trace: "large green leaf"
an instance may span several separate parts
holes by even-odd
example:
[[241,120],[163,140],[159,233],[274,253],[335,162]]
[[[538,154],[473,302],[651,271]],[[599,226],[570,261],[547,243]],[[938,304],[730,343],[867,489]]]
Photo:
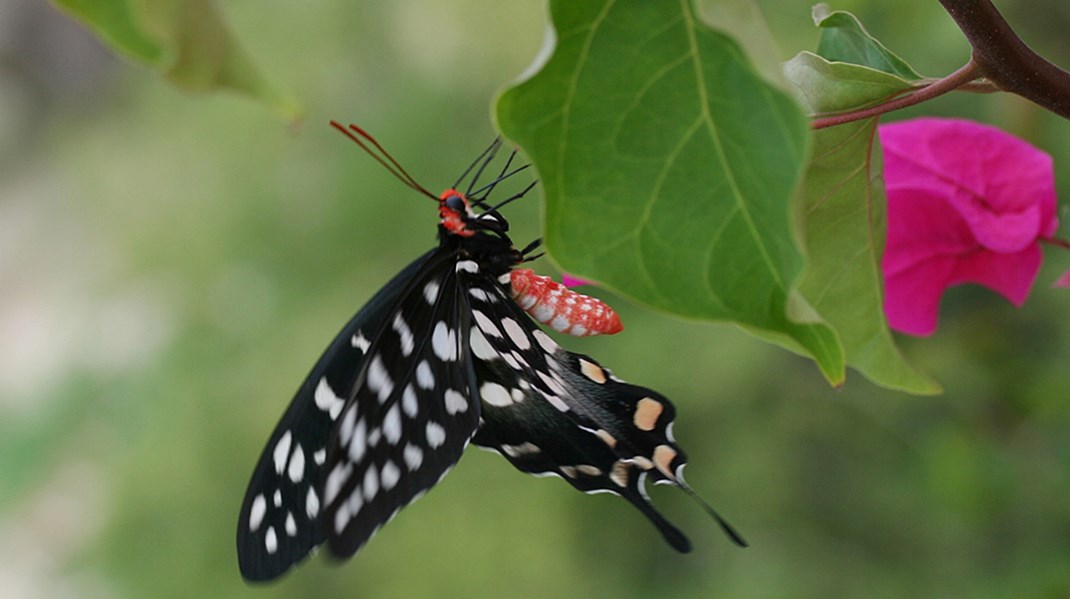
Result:
[[269,83],[246,53],[231,36],[214,0],[52,0],[57,6],[82,23],[116,51],[159,72],[178,87],[198,91],[227,89],[248,95],[269,105],[289,119],[297,119],[300,110],[291,97]]
[[[938,393],[938,384],[912,368],[899,353],[883,316],[880,261],[886,227],[885,205],[878,145],[873,143],[878,119],[873,118],[819,130],[814,137],[814,150],[802,190],[805,225],[805,245],[811,262],[798,289],[837,331],[846,353],[848,364],[879,385],[919,393]],[[911,88],[914,82],[881,70],[842,62],[832,62],[816,54],[802,53],[787,64],[787,75],[798,85],[815,114],[833,114],[859,109],[886,99]],[[868,54],[879,69],[888,65],[884,55]],[[856,29],[851,39],[858,40]],[[858,22],[851,16],[847,23]]]
[[550,2],[555,43],[546,61],[530,78],[505,91],[496,104],[501,131],[524,148],[538,168],[546,197],[545,240],[553,257],[567,270],[598,281],[644,303],[690,318],[728,320],[813,358],[834,385],[844,380],[844,356],[835,332],[792,290],[804,266],[790,204],[806,163],[809,139],[806,117],[793,99],[758,76],[734,40],[698,22],[689,1],[610,0],[579,2],[556,0]]

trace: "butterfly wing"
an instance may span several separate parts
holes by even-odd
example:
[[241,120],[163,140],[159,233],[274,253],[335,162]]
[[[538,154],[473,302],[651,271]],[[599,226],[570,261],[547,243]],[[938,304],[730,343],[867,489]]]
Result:
[[461,262],[453,259],[434,269],[434,275],[418,279],[411,293],[399,301],[397,309],[387,316],[388,328],[369,349],[367,366],[356,383],[356,392],[343,410],[328,452],[328,474],[324,484],[324,521],[332,554],[341,558],[352,555],[405,505],[418,498],[441,479],[460,458],[478,425],[481,407],[470,391],[474,380],[467,357],[467,336],[460,333],[468,328],[469,314],[462,289],[458,284],[456,269]]
[[508,301],[504,287],[491,279],[469,283],[481,292],[473,295],[471,345],[484,422],[472,442],[499,452],[522,471],[537,475],[552,474],[560,476],[579,490],[589,493],[611,492],[628,500],[653,522],[669,543],[679,551],[688,551],[691,543],[653,507],[644,487],[647,479],[679,485],[686,456],[672,439],[671,426],[675,413],[670,401],[653,390],[622,382],[591,358],[566,351],[540,330],[514,302]]
[[[465,399],[471,380],[467,364],[460,359],[442,365],[435,351],[449,356],[450,335],[435,344],[435,324],[463,316],[464,306],[458,303],[454,271],[455,253],[438,249],[426,253],[395,277],[342,329],[309,374],[271,436],[252,476],[240,513],[237,540],[240,569],[246,580],[272,580],[305,557],[327,538],[334,553],[349,556],[389,517],[418,493],[438,480],[459,456],[478,423],[478,403],[451,420],[442,415],[449,412],[441,399],[413,409],[405,390],[414,388],[422,401],[442,387],[426,384],[425,369],[434,368],[443,384],[455,385]],[[434,418],[443,424],[443,457],[424,461],[415,476],[393,481],[394,469],[414,463],[413,451],[406,452],[417,425],[427,426]],[[354,510],[356,499],[370,489],[370,484],[354,490],[354,481],[363,481],[373,469],[382,493],[371,493],[367,511]],[[335,525],[343,508],[351,515],[341,530]],[[363,423],[364,452],[359,451],[358,423]],[[405,442],[399,436],[395,418],[399,419]],[[369,443],[377,430],[379,439]],[[385,389],[388,379],[394,389]],[[467,355],[457,348],[456,356]]]

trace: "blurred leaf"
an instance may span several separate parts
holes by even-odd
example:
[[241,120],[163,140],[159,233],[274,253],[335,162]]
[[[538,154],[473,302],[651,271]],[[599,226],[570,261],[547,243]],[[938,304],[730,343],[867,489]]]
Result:
[[214,0],[52,0],[56,5],[91,30],[116,51],[159,72],[177,86],[194,91],[207,91],[223,89],[240,92],[268,105],[288,119],[294,120],[299,117],[300,109],[292,98],[269,83],[246,53],[232,37]]
[[733,40],[698,23],[688,0],[673,3],[636,0],[574,3],[561,0],[550,3],[557,47],[534,75],[504,92],[496,106],[501,131],[525,149],[538,168],[547,195],[545,243],[557,262],[571,273],[602,282],[642,302],[690,318],[731,320],[762,336],[813,358],[832,384],[843,382],[843,353],[836,335],[792,289],[805,263],[797,244],[790,204],[807,155],[809,137],[806,118],[791,98],[759,77]]
[[[880,260],[886,231],[886,201],[882,184],[880,159],[871,159],[877,119],[873,118],[815,131],[815,150],[802,187],[805,227],[805,244],[810,262],[798,289],[838,332],[849,364],[878,385],[918,393],[937,393],[940,386],[911,367],[898,351],[883,314]],[[837,113],[861,108],[910,88],[910,81],[869,68],[845,63],[832,63],[819,56],[803,52],[786,65],[787,76],[799,86],[815,114]]]
[[754,0],[695,0],[695,7],[701,21],[713,28],[729,36],[739,44],[757,71],[769,81],[785,89],[790,88],[790,84],[783,75],[783,55],[765,19],[761,9]]
[[828,6],[822,3],[814,6],[812,14],[815,24],[822,29],[817,54],[832,62],[844,62],[873,68],[899,77],[906,80],[918,80],[923,78],[904,61],[867,32],[862,24],[853,14],[843,11],[830,12]]

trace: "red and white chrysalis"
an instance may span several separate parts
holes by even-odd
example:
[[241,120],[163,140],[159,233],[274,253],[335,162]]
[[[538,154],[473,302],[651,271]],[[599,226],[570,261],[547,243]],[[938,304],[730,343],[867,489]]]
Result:
[[614,334],[620,332],[623,328],[619,317],[614,310],[600,300],[571,290],[548,277],[535,274],[531,269],[514,269],[509,273],[512,296],[518,305],[537,321],[548,325],[556,331],[576,336],[586,336],[602,334]]

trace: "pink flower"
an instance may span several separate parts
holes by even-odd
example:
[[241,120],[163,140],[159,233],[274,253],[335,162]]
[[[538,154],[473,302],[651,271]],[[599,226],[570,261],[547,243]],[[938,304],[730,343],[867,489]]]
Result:
[[562,273],[562,283],[567,287],[573,287],[577,286],[590,285],[592,282],[572,276],[567,273]]
[[1001,294],[1018,307],[1028,295],[1043,260],[1037,239],[1051,236],[1057,228],[1053,167],[1050,156],[1025,142],[995,128],[959,119],[924,118],[880,126],[879,134],[884,153],[884,171],[888,201],[888,236],[882,263],[885,282],[885,314],[892,329],[912,335],[929,335],[936,330],[940,297],[949,286],[975,282]]

